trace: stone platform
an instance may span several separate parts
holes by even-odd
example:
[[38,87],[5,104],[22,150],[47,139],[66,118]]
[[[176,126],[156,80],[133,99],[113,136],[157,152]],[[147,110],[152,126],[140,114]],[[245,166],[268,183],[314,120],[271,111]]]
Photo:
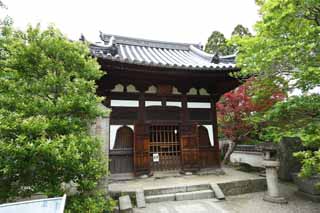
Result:
[[155,173],[155,175],[151,177],[145,178],[139,178],[132,180],[113,180],[109,185],[108,191],[112,196],[116,197],[121,194],[125,194],[134,195],[137,190],[149,191],[152,190],[157,191],[166,189],[171,190],[175,188],[179,188],[183,187],[203,185],[212,185],[216,184],[220,187],[222,191],[226,196],[242,194],[247,193],[257,192],[266,190],[266,182],[265,178],[260,177],[257,173],[246,173],[236,170],[232,168],[224,168],[221,170],[205,171],[195,175],[181,175],[177,172],[161,173]]

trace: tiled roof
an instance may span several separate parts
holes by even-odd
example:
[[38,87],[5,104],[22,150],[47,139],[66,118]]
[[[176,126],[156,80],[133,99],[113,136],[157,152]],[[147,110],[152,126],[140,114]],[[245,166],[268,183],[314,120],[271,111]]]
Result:
[[133,38],[114,35],[110,35],[101,33],[100,36],[104,44],[91,44],[90,46],[92,54],[97,57],[109,60],[143,65],[163,67],[173,68],[217,70],[222,69],[235,69],[235,55],[223,56],[219,56],[207,53],[201,50],[200,45],[193,44],[166,42]]

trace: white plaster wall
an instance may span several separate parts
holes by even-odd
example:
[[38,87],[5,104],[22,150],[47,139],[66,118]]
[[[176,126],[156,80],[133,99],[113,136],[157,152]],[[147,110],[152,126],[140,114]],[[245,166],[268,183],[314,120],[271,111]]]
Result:
[[187,104],[187,108],[200,108],[209,109],[211,108],[211,104],[208,102],[188,102]]
[[139,105],[139,101],[135,100],[111,100],[111,107],[138,107]]
[[145,105],[146,107],[151,106],[162,106],[162,105],[161,101],[145,101]]
[[211,145],[214,146],[213,131],[213,126],[211,125],[201,125],[203,126],[207,129]]
[[167,106],[171,106],[182,107],[182,103],[180,102],[171,101],[167,101],[166,104]]

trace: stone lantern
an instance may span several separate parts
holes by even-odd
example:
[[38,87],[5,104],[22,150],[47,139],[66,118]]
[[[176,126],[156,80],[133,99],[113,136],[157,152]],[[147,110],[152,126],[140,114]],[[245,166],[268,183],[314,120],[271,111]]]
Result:
[[263,199],[266,201],[274,203],[286,203],[288,202],[285,198],[280,196],[278,182],[278,176],[277,169],[278,169],[280,165],[279,161],[277,161],[276,157],[277,149],[277,145],[273,143],[269,142],[268,142],[260,144],[256,147],[261,150],[264,154],[264,159],[263,164],[266,169],[266,173],[267,185],[268,190]]

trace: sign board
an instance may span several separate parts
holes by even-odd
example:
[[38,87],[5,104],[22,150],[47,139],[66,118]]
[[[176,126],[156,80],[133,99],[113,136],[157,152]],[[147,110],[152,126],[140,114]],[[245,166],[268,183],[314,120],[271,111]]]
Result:
[[64,197],[50,198],[46,199],[34,200],[19,202],[14,203],[2,204],[0,206],[0,213],[30,213],[63,213],[64,211],[65,203],[66,199],[66,195],[62,196]]
[[154,153],[153,156],[153,162],[159,162],[159,154],[158,153]]

